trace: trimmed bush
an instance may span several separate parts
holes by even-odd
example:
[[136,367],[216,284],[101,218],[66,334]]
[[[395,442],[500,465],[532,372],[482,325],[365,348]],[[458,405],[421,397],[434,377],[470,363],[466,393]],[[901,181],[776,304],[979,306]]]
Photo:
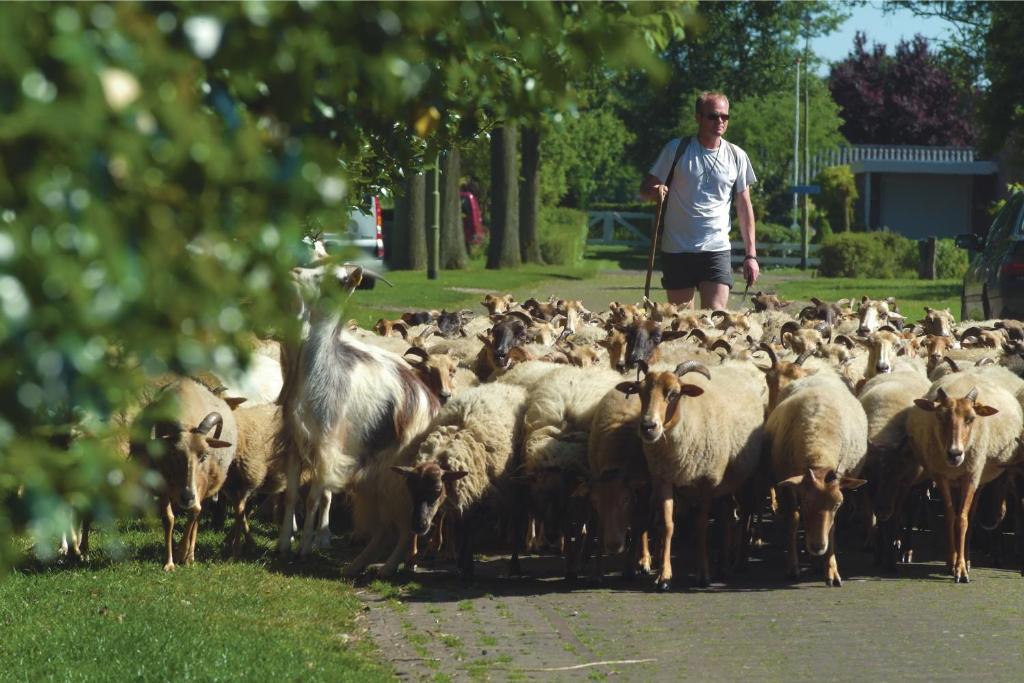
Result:
[[800,229],[794,230],[789,227],[780,224],[770,223],[758,223],[755,227],[756,242],[761,243],[761,242],[770,243],[797,243],[801,242],[802,237]]
[[941,279],[961,279],[964,275],[968,265],[969,257],[967,251],[956,247],[954,239],[939,239],[936,245],[936,276]]
[[581,261],[586,247],[587,233],[587,215],[585,211],[562,207],[541,207],[539,222],[539,245],[542,258],[545,263],[556,265],[571,265]]
[[869,232],[865,233],[846,233],[834,234],[824,240],[818,253],[821,260],[817,274],[828,277],[887,278],[916,277],[919,260],[918,242],[897,234],[888,232]]

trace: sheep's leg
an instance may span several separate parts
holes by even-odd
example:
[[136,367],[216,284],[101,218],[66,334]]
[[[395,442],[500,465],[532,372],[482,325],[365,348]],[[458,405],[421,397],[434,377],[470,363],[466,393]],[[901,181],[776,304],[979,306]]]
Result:
[[674,531],[674,492],[671,482],[657,481],[652,483],[653,498],[660,507],[662,518],[661,566],[656,582],[657,590],[664,592],[670,589],[672,576],[671,555],[671,542]]
[[84,562],[88,562],[90,548],[89,539],[91,531],[91,527],[92,519],[90,513],[83,515],[81,529],[79,537],[79,541],[80,559]]
[[378,556],[384,544],[384,533],[379,529],[374,532],[364,549],[345,569],[342,573],[344,577],[354,578],[363,573],[368,565]]
[[842,587],[842,581],[838,570],[838,566],[835,553],[835,524],[834,522],[829,532],[827,558],[826,556],[826,585],[832,587]]
[[187,566],[193,564],[194,560],[194,551],[196,536],[201,509],[194,508],[189,511],[189,515],[178,549],[179,563]]
[[957,551],[958,547],[956,536],[957,515],[952,498],[949,481],[943,478],[937,478],[936,482],[944,501],[947,530],[948,551],[947,558],[947,570],[951,572],[956,578],[955,569],[958,563]]
[[318,527],[314,538],[315,546],[321,549],[329,549],[331,545],[330,514],[333,495],[330,490],[325,490],[321,496],[320,513],[318,523]]
[[292,536],[295,524],[295,511],[299,488],[300,468],[300,461],[295,455],[288,457],[287,468],[287,477],[284,508],[279,533],[277,548],[279,553],[286,554],[290,549]]
[[175,567],[173,556],[173,531],[175,518],[170,500],[167,496],[161,499],[161,516],[163,525],[166,556],[166,561],[163,567],[164,571],[173,571]]
[[300,548],[300,556],[304,557],[310,554],[313,547],[315,530],[317,523],[316,511],[318,506],[325,491],[324,486],[319,482],[312,482],[307,496]]
[[640,571],[648,575],[652,572],[652,557],[649,544],[650,536],[649,530],[645,528],[640,535],[640,556],[637,564]]
[[700,495],[697,522],[696,546],[697,562],[696,582],[699,587],[709,587],[711,582],[707,543],[707,539],[712,498],[709,492],[705,492]]
[[380,576],[385,577],[390,577],[394,576],[398,569],[400,563],[409,556],[410,548],[415,537],[408,528],[399,530],[398,539],[393,550],[380,571]]
[[970,518],[977,486],[972,480],[963,487],[961,504],[957,520],[958,543],[956,563],[954,567],[954,578],[957,583],[969,583],[969,567],[967,561],[967,543]]
[[473,531],[472,524],[472,517],[470,513],[464,513],[460,521],[458,534],[459,550],[458,566],[463,580],[472,580],[474,575],[474,566],[472,542]]
[[408,571],[415,572],[419,562],[419,537],[415,534],[411,534],[410,546],[406,561],[406,567]]
[[240,557],[243,544],[251,542],[251,535],[247,518],[247,501],[249,497],[249,492],[242,492],[236,505],[235,520],[228,537],[231,545],[232,555],[235,558]]
[[511,576],[522,576],[523,573],[520,562],[520,556],[526,543],[527,528],[530,524],[529,514],[521,507],[513,513],[512,528],[513,541],[509,567],[509,572]]

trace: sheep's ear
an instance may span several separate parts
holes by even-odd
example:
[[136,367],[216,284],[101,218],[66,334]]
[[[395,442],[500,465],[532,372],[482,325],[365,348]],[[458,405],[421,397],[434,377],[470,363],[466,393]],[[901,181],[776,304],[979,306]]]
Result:
[[936,409],[936,403],[927,399],[923,398],[919,398],[914,400],[915,405],[919,408],[931,412]]
[[405,466],[398,466],[394,465],[390,468],[396,473],[405,476],[409,476],[415,471],[413,467]]
[[680,388],[680,393],[687,396],[694,397],[700,396],[704,393],[704,389],[698,386],[689,384],[682,384]]
[[446,482],[451,482],[456,481],[463,478],[470,473],[467,471],[446,471],[442,476],[442,480]]
[[640,392],[640,387],[638,382],[622,382],[616,385],[616,389],[628,397],[633,394]]
[[776,486],[780,488],[791,487],[800,485],[804,480],[806,475],[797,475],[792,477],[785,479],[777,483]]
[[228,448],[234,445],[230,442],[214,438],[207,438],[206,443],[209,447],[214,448]]
[[240,405],[246,402],[248,400],[244,397],[228,397],[224,399],[229,406],[231,410],[235,409]]
[[996,414],[999,412],[997,408],[991,406],[975,403],[974,406],[974,410],[977,415],[983,417],[991,416]]
[[867,483],[867,480],[845,476],[840,479],[839,485],[841,489],[855,489]]

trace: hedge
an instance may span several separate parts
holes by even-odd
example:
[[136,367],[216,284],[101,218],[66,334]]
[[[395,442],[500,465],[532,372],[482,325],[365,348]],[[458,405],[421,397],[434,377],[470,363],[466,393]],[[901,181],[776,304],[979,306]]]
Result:
[[542,207],[540,211],[538,236],[541,255],[545,263],[556,265],[572,265],[582,260],[587,240],[587,212],[565,207]]
[[[891,232],[835,233],[822,241],[818,255],[820,259],[818,274],[828,277],[889,278],[917,277],[920,261],[919,241]],[[960,279],[966,270],[968,257],[965,251],[956,247],[953,239],[937,240],[936,255],[936,277],[944,279]]]

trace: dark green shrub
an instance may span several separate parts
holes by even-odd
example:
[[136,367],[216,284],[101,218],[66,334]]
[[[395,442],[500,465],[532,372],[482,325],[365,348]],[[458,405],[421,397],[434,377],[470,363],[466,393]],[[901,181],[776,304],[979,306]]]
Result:
[[795,230],[789,227],[780,224],[770,223],[758,223],[755,228],[756,240],[759,243],[763,242],[768,243],[797,243],[801,242],[802,237],[800,229]]
[[967,268],[969,257],[967,251],[956,247],[954,239],[939,239],[936,246],[936,277],[943,279],[962,279]]
[[834,234],[822,241],[818,255],[821,260],[818,270],[819,275],[827,277],[889,278],[912,277],[916,275],[919,259],[917,242],[898,234],[887,232],[871,232],[867,233],[844,233]]
[[547,264],[568,265],[578,263],[582,258],[585,250],[587,237],[587,212],[563,207],[542,207],[540,213],[538,238],[542,258]]

